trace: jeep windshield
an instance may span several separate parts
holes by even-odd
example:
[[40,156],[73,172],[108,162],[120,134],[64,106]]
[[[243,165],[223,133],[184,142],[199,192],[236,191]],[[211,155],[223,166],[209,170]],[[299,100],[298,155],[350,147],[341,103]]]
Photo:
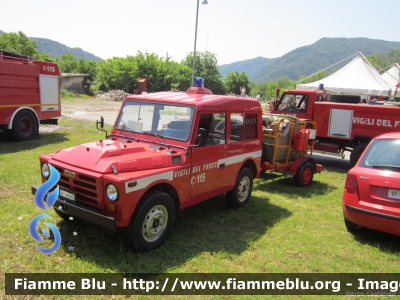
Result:
[[182,106],[147,102],[133,101],[127,100],[122,108],[114,129],[130,132],[125,136],[137,139],[141,139],[134,133],[157,136],[159,138],[166,138],[184,141],[188,141],[192,127],[194,112],[194,107]]

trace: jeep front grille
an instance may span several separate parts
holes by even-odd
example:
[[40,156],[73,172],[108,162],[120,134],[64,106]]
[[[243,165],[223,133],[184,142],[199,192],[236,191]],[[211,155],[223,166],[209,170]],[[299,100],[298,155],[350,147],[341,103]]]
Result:
[[60,179],[58,184],[61,188],[65,188],[76,193],[77,198],[77,202],[80,203],[97,207],[99,206],[99,187],[101,187],[100,183],[96,178],[75,172],[75,177],[70,177],[65,174],[64,169],[59,167],[55,167],[60,174]]

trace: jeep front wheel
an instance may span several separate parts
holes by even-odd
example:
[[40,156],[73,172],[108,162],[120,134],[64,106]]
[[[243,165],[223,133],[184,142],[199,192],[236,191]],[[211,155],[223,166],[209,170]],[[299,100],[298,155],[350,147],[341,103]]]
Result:
[[252,192],[253,182],[253,174],[251,170],[247,168],[245,168],[240,171],[235,184],[234,189],[226,193],[226,197],[228,205],[232,207],[237,208],[244,206],[249,200]]
[[161,191],[157,191],[147,195],[143,202],[139,206],[130,223],[128,230],[128,241],[138,252],[142,252],[155,249],[165,241],[171,229],[175,215],[175,209],[173,200],[169,195]]

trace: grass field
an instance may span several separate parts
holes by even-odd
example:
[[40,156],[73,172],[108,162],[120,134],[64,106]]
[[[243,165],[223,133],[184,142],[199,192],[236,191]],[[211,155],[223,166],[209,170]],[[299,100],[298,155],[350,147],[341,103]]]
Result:
[[[164,245],[151,252],[139,254],[129,248],[122,233],[114,233],[106,229],[78,220],[64,221],[51,210],[47,212],[61,232],[62,245],[55,253],[45,256],[34,247],[38,244],[29,234],[28,227],[32,218],[44,212],[34,205],[31,184],[41,185],[38,155],[48,153],[79,144],[104,138],[104,133],[97,131],[94,123],[65,117],[59,120],[60,128],[54,131],[41,133],[39,139],[20,143],[8,141],[0,141],[0,228],[0,269],[1,291],[0,298],[4,296],[4,274],[25,272],[100,273],[126,272],[131,273],[256,273],[397,273],[400,268],[400,238],[370,230],[363,230],[353,235],[347,232],[343,222],[341,199],[346,173],[326,170],[315,175],[313,184],[308,188],[299,188],[293,185],[291,176],[281,173],[267,173],[255,181],[252,198],[246,206],[236,210],[228,207],[222,195],[180,212],[176,218],[171,234]],[[69,247],[74,247],[72,252]]]

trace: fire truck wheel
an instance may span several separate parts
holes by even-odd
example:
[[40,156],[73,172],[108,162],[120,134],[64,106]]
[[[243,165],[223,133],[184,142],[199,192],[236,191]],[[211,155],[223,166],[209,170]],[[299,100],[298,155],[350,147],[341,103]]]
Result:
[[23,110],[18,112],[16,116],[14,117],[12,125],[12,130],[14,137],[17,141],[21,141],[33,139],[37,134],[39,125],[36,117],[31,111],[27,110]]
[[228,205],[235,208],[239,208],[245,205],[249,200],[252,192],[253,182],[253,174],[251,170],[247,168],[243,168],[239,173],[234,188],[230,191],[226,193],[226,197]]
[[60,217],[64,220],[68,221],[70,216],[70,215],[64,213],[55,208],[54,209],[54,210],[59,217]]
[[294,177],[295,183],[300,187],[306,187],[310,185],[313,179],[314,171],[313,165],[311,163],[307,162],[308,163],[305,163]]
[[128,231],[128,241],[138,252],[142,252],[154,249],[161,245],[166,239],[171,229],[175,215],[175,209],[173,199],[167,194],[161,191],[157,191],[147,195],[143,202],[139,206],[130,223]]
[[355,147],[353,149],[350,155],[350,166],[353,167],[354,167],[362,153],[363,153],[365,149],[368,144],[366,143],[362,143],[360,144],[359,144]]

